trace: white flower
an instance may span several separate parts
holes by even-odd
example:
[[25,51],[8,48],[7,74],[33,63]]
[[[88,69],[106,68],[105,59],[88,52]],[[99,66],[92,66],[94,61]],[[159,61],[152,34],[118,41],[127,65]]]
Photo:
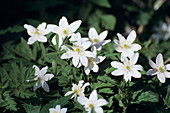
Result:
[[147,75],[156,75],[157,73],[157,78],[159,79],[161,83],[165,83],[165,78],[170,78],[170,72],[166,71],[169,70],[170,70],[170,64],[164,65],[163,63],[163,59],[162,54],[159,53],[156,58],[156,64],[151,60],[149,60],[149,62],[150,66],[154,69],[150,69],[147,71]]
[[73,44],[72,49],[67,48],[69,47],[63,46],[61,46],[63,47],[61,48],[66,50],[66,54],[65,52],[61,57],[61,59],[68,59],[72,57],[73,57],[72,61],[74,66],[76,67],[80,67],[78,66],[81,65],[81,64],[87,67],[88,65],[88,61],[87,57],[91,57],[95,58],[95,56],[92,52],[88,51],[85,50],[88,49],[90,47],[91,43],[89,42],[82,42],[84,43],[78,42],[80,43],[76,43],[76,45],[74,45]]
[[[53,32],[58,34],[59,36],[59,47],[61,46],[65,37],[68,37],[73,35],[76,30],[80,27],[81,21],[82,20],[78,20],[74,22],[69,25],[69,24],[66,17],[63,16],[60,20],[59,22],[59,26],[58,26],[51,24],[48,25],[47,28],[48,29]],[[53,37],[52,42],[55,46],[56,45],[56,41],[55,37]]]
[[75,44],[79,43],[88,42],[90,40],[87,38],[82,38],[80,33],[75,33],[77,34],[73,34],[69,40],[74,42],[72,43]]
[[25,28],[27,29],[27,33],[31,36],[28,40],[27,44],[32,44],[36,41],[43,42],[47,42],[47,39],[44,35],[48,34],[50,32],[47,28],[46,30],[46,23],[44,22],[41,24],[36,28],[33,27],[33,26],[25,24],[24,27]]
[[105,56],[98,56],[97,58],[96,54],[97,55],[96,47],[94,47],[96,46],[92,47],[92,51],[93,53],[96,57],[95,58],[89,57],[88,58],[88,65],[89,66],[85,67],[84,68],[86,75],[89,75],[90,71],[93,70],[93,72],[98,72],[99,68],[97,64],[101,63],[105,58]]
[[136,33],[133,29],[133,31],[130,31],[132,32],[128,35],[127,40],[120,34],[118,32],[117,35],[119,39],[119,40],[114,39],[116,40],[114,40],[115,46],[114,44],[115,49],[117,52],[121,52],[121,60],[122,60],[127,57],[131,58],[130,57],[134,54],[134,51],[137,51],[141,49],[141,46],[138,44],[132,44],[134,41],[136,37]]
[[170,37],[170,24],[168,24],[162,21],[160,21],[159,25],[154,27],[154,31],[155,31],[151,36],[152,38],[160,40],[168,40]]
[[79,81],[78,85],[74,84],[72,84],[72,91],[69,91],[64,95],[67,96],[73,93],[75,94],[70,98],[77,98],[77,96],[84,96],[84,93],[85,87],[90,85],[88,82],[83,85],[84,81],[83,80]]
[[37,80],[36,84],[34,86],[34,91],[38,88],[42,86],[43,89],[47,92],[49,92],[49,87],[47,83],[45,82],[50,80],[55,76],[52,74],[46,74],[48,67],[48,66],[45,67],[40,70],[36,65],[33,65],[33,68],[35,68],[35,76],[37,77],[32,80],[26,80],[27,82]]
[[101,46],[106,44],[110,42],[112,40],[104,40],[106,37],[108,33],[108,31],[105,31],[103,32],[98,35],[97,30],[96,32],[95,28],[90,28],[89,33],[88,31],[89,38],[92,43],[92,46],[95,46],[98,51],[102,50],[101,49]]
[[138,59],[139,55],[138,53],[135,53],[130,59],[129,61],[126,57],[125,60],[124,59],[123,63],[118,62],[116,61],[112,61],[111,64],[112,67],[116,68],[118,68],[111,73],[111,74],[115,76],[124,75],[124,78],[126,82],[129,81],[131,81],[131,77],[138,78],[142,77],[141,76],[141,74],[137,71],[139,70],[143,70],[143,67],[140,65],[135,65]]
[[78,99],[77,99],[80,104],[84,105],[84,107],[88,113],[91,113],[92,111],[93,108],[96,113],[103,113],[103,109],[100,107],[109,103],[104,99],[98,99],[97,92],[96,90],[93,90],[89,97],[89,99],[83,96],[79,96]]
[[67,112],[67,108],[63,108],[61,109],[60,105],[56,105],[56,107],[54,108],[50,108],[49,111],[51,113],[66,113]]

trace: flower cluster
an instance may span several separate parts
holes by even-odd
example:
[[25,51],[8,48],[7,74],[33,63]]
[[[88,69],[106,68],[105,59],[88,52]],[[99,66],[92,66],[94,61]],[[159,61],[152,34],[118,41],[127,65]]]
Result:
[[[63,50],[66,51],[63,54],[59,55],[61,59],[71,59],[73,65],[77,68],[84,66],[84,71],[86,75],[89,75],[91,70],[95,73],[99,71],[99,67],[97,64],[101,63],[107,57],[103,56],[98,56],[97,53],[98,51],[102,50],[102,46],[112,41],[110,40],[105,40],[105,39],[109,31],[103,31],[102,33],[98,34],[95,28],[90,28],[88,34],[88,38],[82,37],[79,32],[75,33],[80,26],[82,22],[80,19],[70,24],[69,25],[68,21],[66,17],[62,17],[59,21],[59,26],[51,24],[46,25],[45,21],[36,28],[30,25],[25,24],[24,26],[27,30],[28,34],[31,36],[28,40],[29,45],[33,44],[36,41],[43,42],[47,42],[46,35],[51,32],[56,35],[51,40],[53,46],[57,45],[59,49],[55,51],[59,52]],[[127,39],[119,33],[117,33],[118,39],[114,39],[114,47],[116,51],[121,53],[120,62],[116,61],[112,61],[111,64],[112,67],[116,68],[111,74],[115,76],[119,76],[122,75],[126,82],[131,81],[132,77],[137,78],[141,78],[141,73],[139,72],[144,70],[142,66],[138,64],[136,64],[138,60],[139,56],[138,52],[142,47],[138,44],[133,43],[136,38],[136,33],[133,29],[127,37]],[[72,91],[68,91],[65,95],[66,96],[73,94],[71,98],[83,105],[86,111],[90,113],[94,111],[97,113],[103,113],[101,106],[108,104],[108,102],[104,99],[98,99],[97,90],[93,90],[88,99],[84,94],[86,86],[88,86],[91,84],[88,82],[84,83],[84,80],[79,80],[78,85],[73,83],[72,86]],[[147,71],[147,75],[157,75],[157,77],[161,83],[165,83],[165,78],[170,78],[170,72],[167,71],[170,70],[170,64],[164,65],[162,53],[157,55],[155,64],[152,60],[149,60],[149,63],[152,68]],[[35,78],[31,80],[27,80],[27,82],[32,81],[37,81],[33,88],[35,92],[40,86],[47,92],[49,92],[49,87],[46,82],[52,79],[55,76],[52,74],[46,74],[48,67],[45,67],[40,70],[35,64],[32,68],[35,68]],[[67,108],[60,109],[60,105],[57,105],[56,108],[50,108],[49,111],[51,113],[66,113]],[[69,43],[65,45],[65,39]],[[59,36],[57,41],[56,36]]]

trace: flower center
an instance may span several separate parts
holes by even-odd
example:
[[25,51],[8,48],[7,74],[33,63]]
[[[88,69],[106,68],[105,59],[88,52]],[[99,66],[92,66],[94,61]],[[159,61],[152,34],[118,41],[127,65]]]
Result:
[[98,39],[95,38],[93,41],[96,42],[98,42]]
[[127,48],[127,44],[124,44],[123,47],[126,48]]
[[93,104],[89,104],[89,107],[92,108],[93,106]]
[[160,66],[158,70],[161,72],[163,72],[163,68],[161,67]]
[[41,77],[38,77],[38,80],[41,80]]
[[128,66],[126,66],[126,69],[129,70],[131,68]]
[[78,48],[76,48],[75,51],[78,52],[81,50]]
[[67,34],[67,31],[65,30],[62,32],[65,34]]
[[35,34],[39,34],[38,29],[37,31],[36,29]]
[[78,90],[74,90],[74,93],[78,94]]

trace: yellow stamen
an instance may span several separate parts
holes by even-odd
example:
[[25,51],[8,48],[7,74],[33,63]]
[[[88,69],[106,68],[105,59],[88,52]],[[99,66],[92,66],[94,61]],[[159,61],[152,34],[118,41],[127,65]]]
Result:
[[127,71],[130,67],[128,66],[126,66]]
[[96,42],[99,40],[95,38],[93,41]]
[[67,31],[65,30],[62,32],[65,34],[67,34]]
[[161,67],[160,66],[158,70],[160,71],[163,71],[163,68]]
[[92,62],[91,59],[88,59],[88,62]]
[[78,52],[81,50],[78,48],[77,47],[75,51]]
[[39,34],[38,29],[37,31],[36,29],[35,34]]
[[74,90],[74,93],[78,94],[78,90]]
[[41,77],[38,77],[38,80],[41,80]]
[[89,107],[92,108],[94,106],[91,104],[89,104]]
[[127,48],[127,44],[124,44],[124,48]]

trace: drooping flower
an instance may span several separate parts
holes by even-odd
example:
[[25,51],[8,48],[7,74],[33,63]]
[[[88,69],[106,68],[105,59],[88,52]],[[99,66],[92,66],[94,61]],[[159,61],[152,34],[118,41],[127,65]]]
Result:
[[36,84],[35,84],[33,89],[34,89],[35,92],[36,90],[36,89],[41,87],[47,92],[49,92],[49,87],[47,83],[45,82],[50,80],[55,76],[52,74],[46,74],[48,67],[48,66],[45,67],[40,70],[36,65],[33,65],[33,68],[35,68],[35,76],[37,77],[32,80],[26,80],[27,82],[36,80],[37,81]]
[[31,36],[28,40],[27,44],[31,44],[30,45],[34,43],[36,41],[43,42],[47,42],[47,38],[44,36],[50,32],[47,28],[46,30],[46,23],[44,22],[41,24],[36,28],[35,28],[31,25],[29,25],[25,24],[24,27],[25,28],[27,29],[27,33]]
[[[48,25],[47,28],[48,29],[52,32],[57,33],[59,37],[59,47],[62,45],[63,41],[65,38],[65,37],[69,37],[73,35],[75,31],[79,28],[82,21],[80,20],[78,20],[74,22],[69,25],[69,24],[66,17],[63,16],[60,20],[59,22],[59,26],[51,24]],[[56,41],[55,37],[53,37],[52,42],[55,46],[56,45]]]
[[139,55],[138,53],[134,53],[134,54],[132,57],[131,56],[129,61],[128,58],[125,58],[123,62],[123,63],[118,62],[116,61],[112,61],[111,64],[112,67],[116,68],[118,68],[111,73],[111,74],[115,76],[125,75],[124,76],[124,78],[126,82],[129,81],[131,81],[131,77],[137,78],[141,78],[141,74],[137,71],[139,70],[143,70],[143,67],[140,65],[135,65],[137,62]]
[[89,100],[87,97],[83,96],[79,96],[78,99],[77,99],[80,104],[84,105],[85,110],[89,112],[87,113],[91,113],[93,108],[95,112],[98,113],[103,113],[103,109],[100,107],[109,103],[104,99],[98,99],[97,92],[96,90],[93,90],[89,97]]
[[88,82],[83,85],[84,81],[82,80],[80,81],[79,81],[78,85],[73,83],[72,86],[72,91],[69,91],[64,95],[67,96],[74,93],[74,95],[70,98],[77,98],[77,96],[84,96],[84,93],[85,87],[90,85]]
[[56,107],[55,108],[51,108],[49,109],[49,113],[66,113],[67,112],[67,108],[63,108],[61,109],[60,105],[56,105]]
[[106,37],[108,33],[108,31],[105,31],[101,33],[100,32],[99,36],[95,28],[90,28],[89,32],[88,33],[89,38],[92,43],[92,46],[95,46],[98,51],[100,51],[102,47],[101,46],[106,44],[110,42],[112,40],[104,40]]
[[98,72],[99,68],[99,66],[97,64],[101,63],[105,58],[105,56],[96,56],[97,54],[96,47],[94,47],[96,46],[92,47],[92,51],[93,53],[96,57],[95,58],[89,57],[88,58],[88,65],[89,66],[85,67],[84,68],[86,75],[89,75],[90,71],[93,70],[93,72]]
[[133,29],[133,31],[130,31],[132,32],[128,35],[127,40],[120,34],[118,32],[117,35],[119,39],[120,40],[116,40],[115,38],[114,43],[115,43],[114,47],[117,52],[121,52],[121,60],[126,59],[124,58],[128,57],[130,58],[134,53],[134,51],[137,51],[141,49],[141,46],[138,44],[133,44],[134,41],[136,37],[136,33]]
[[72,46],[72,49],[69,48],[64,45],[63,47],[62,45],[62,49],[66,50],[66,54],[65,52],[61,57],[61,59],[67,59],[72,58],[73,65],[76,67],[80,67],[78,66],[82,64],[82,65],[87,67],[88,65],[88,61],[87,57],[90,57],[95,58],[95,56],[92,52],[85,50],[88,49],[90,47],[91,43],[89,42],[82,42],[84,43],[79,42]]
[[165,83],[165,78],[170,78],[170,72],[166,71],[169,70],[170,70],[170,64],[164,65],[163,61],[163,57],[161,53],[159,53],[156,58],[156,64],[151,60],[149,60],[149,62],[150,66],[154,69],[150,69],[147,71],[147,75],[156,75],[157,73],[157,77],[161,83]]

